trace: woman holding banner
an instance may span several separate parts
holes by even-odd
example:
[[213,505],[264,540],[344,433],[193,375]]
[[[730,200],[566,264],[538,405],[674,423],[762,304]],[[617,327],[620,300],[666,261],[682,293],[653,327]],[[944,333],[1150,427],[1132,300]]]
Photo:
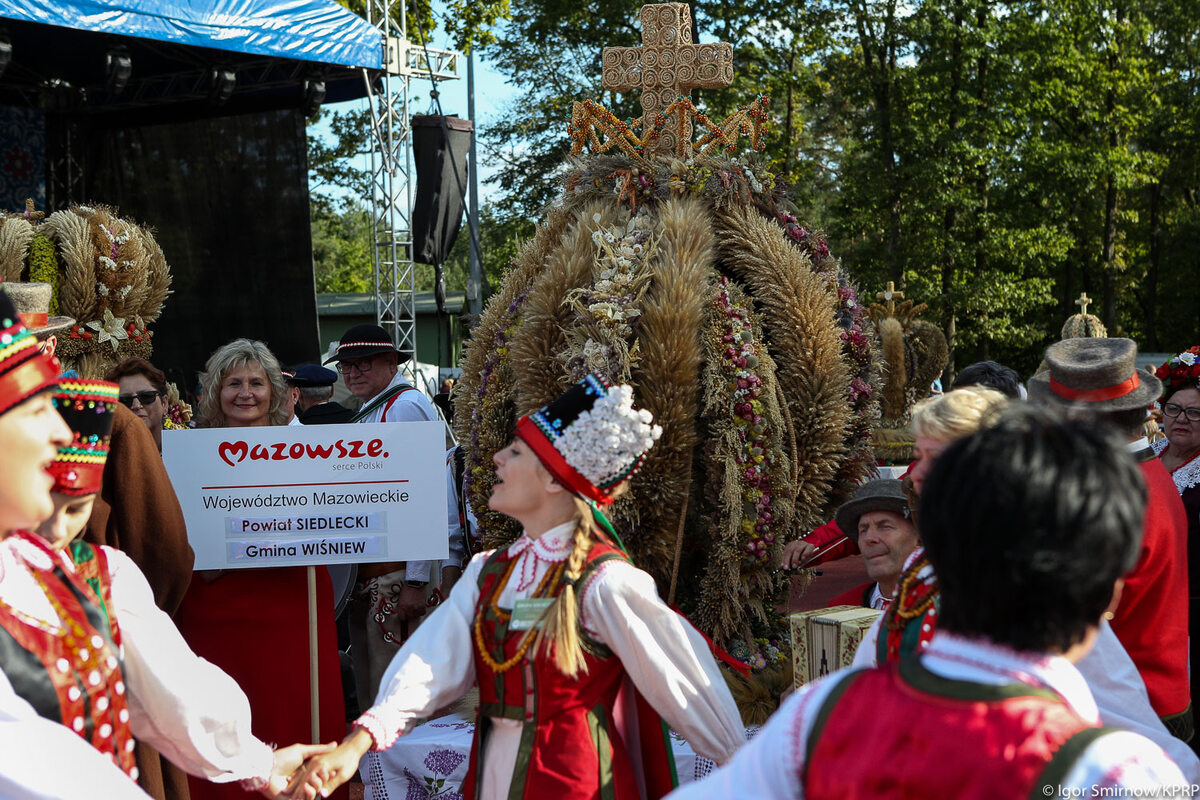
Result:
[[[271,567],[237,570],[196,572],[175,620],[193,650],[231,675],[248,695],[253,713],[253,733],[261,740],[278,743],[308,741],[311,737],[311,710],[302,699],[309,696],[308,608],[307,567]],[[219,348],[211,356],[199,381],[203,390],[197,407],[204,426],[209,428],[286,425],[288,417],[284,404],[287,392],[278,361],[263,342],[239,338]],[[327,570],[317,569],[318,672],[320,684],[320,741],[337,741],[345,731],[345,714],[335,625],[333,591]],[[244,795],[237,787],[188,778],[192,800],[243,800]]]
[[675,775],[663,719],[689,740],[698,753],[723,763],[745,739],[737,708],[702,637],[658,597],[652,577],[631,565],[617,535],[599,509],[619,495],[660,433],[647,412],[633,409],[631,386],[611,387],[595,373],[537,412],[518,421],[512,444],[494,455],[498,478],[489,505],[521,522],[525,532],[511,546],[475,556],[447,600],[402,647],[385,675],[377,703],[357,720],[353,731],[334,752],[310,759],[290,787],[294,797],[311,797],[350,779],[365,752],[386,748],[427,715],[479,685],[480,703],[470,767],[461,794],[474,798],[661,797],[674,785]]

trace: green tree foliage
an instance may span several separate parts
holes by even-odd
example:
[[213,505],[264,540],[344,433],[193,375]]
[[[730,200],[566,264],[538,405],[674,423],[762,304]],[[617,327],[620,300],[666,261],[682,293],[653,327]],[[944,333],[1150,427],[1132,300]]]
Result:
[[[1174,350],[1189,345],[1200,322],[1200,158],[1200,47],[1193,4],[1185,0],[917,0],[815,0],[799,5],[743,1],[692,4],[701,41],[724,40],[735,45],[736,83],[729,90],[703,91],[701,101],[716,118],[761,92],[771,95],[775,125],[766,155],[793,186],[799,213],[825,230],[869,297],[888,279],[900,282],[912,298],[928,303],[954,346],[954,366],[988,356],[1030,372],[1085,290],[1112,333],[1135,336],[1147,350]],[[640,114],[635,97],[600,93],[600,54],[603,46],[637,44],[639,1],[512,0],[511,17],[486,52],[522,94],[484,134],[488,156],[503,165],[497,182],[506,196],[500,206],[533,219],[559,189],[551,179],[567,150],[565,127],[572,99],[596,96],[623,119]]]
[[[896,281],[941,324],[952,346],[951,371],[979,358],[995,358],[1030,373],[1085,290],[1111,333],[1134,336],[1146,350],[1169,351],[1192,345],[1200,322],[1200,45],[1193,0],[813,0],[800,5],[767,0],[700,1],[692,5],[699,41],[729,41],[735,48],[735,85],[694,96],[717,119],[760,93],[771,95],[774,123],[764,157],[791,183],[798,214],[827,233],[869,300],[887,279]],[[568,151],[566,126],[573,100],[594,96],[624,119],[641,114],[636,96],[602,92],[600,58],[603,46],[639,44],[638,0],[512,0],[484,3],[455,1],[442,24],[460,43],[478,45],[520,93],[505,112],[481,130],[482,156],[501,167],[495,181],[503,197],[482,214],[480,239],[487,273],[494,286],[519,243],[559,191],[555,177]],[[314,232],[357,230],[324,187],[338,186],[365,197],[365,177],[349,168],[351,154],[364,148],[365,119],[348,115],[332,119],[336,145],[309,145],[315,195]],[[446,268],[450,290],[465,283],[467,239],[462,235]],[[433,29],[435,17],[423,0],[409,7],[423,34]],[[418,284],[432,286],[432,270],[418,270]]]
[[311,206],[311,223],[315,277],[317,292],[373,292],[372,239],[370,213],[360,200],[351,197],[337,204],[313,202]]

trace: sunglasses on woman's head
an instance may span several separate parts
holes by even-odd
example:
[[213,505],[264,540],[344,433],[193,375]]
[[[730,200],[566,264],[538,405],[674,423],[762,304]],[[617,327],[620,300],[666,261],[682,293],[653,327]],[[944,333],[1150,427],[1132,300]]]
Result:
[[132,408],[135,398],[141,406],[147,406],[153,403],[162,394],[156,390],[147,390],[129,394],[120,394],[117,399],[125,406]]

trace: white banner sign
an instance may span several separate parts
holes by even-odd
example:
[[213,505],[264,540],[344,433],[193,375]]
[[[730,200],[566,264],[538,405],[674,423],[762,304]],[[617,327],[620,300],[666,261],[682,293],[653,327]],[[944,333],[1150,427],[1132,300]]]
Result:
[[195,553],[195,570],[443,559],[448,555],[444,425],[440,422],[390,423],[260,427],[163,431],[163,459],[186,518],[189,541]]

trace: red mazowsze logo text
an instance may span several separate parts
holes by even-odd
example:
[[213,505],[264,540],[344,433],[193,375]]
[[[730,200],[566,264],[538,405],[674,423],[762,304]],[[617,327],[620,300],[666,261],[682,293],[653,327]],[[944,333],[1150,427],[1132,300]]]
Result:
[[249,446],[245,441],[221,442],[217,448],[219,457],[232,468],[248,458],[252,460],[275,461],[308,459],[313,460],[376,458],[387,458],[389,454],[383,450],[383,443],[381,439],[373,439],[368,442],[361,440],[344,441],[340,439],[330,444],[311,444],[282,442]]

